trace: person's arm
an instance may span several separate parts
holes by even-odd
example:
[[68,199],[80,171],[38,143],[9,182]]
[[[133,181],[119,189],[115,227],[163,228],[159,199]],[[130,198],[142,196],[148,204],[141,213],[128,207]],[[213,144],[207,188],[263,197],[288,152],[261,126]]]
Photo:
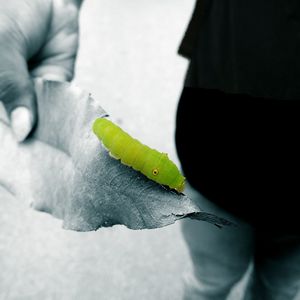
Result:
[[78,15],[82,0],[4,0],[0,0],[0,101],[2,101],[10,118],[12,128],[18,141],[23,141],[31,131],[37,120],[35,94],[32,81],[32,77],[43,77],[49,79],[62,81],[71,80],[73,76],[75,60],[78,47]]

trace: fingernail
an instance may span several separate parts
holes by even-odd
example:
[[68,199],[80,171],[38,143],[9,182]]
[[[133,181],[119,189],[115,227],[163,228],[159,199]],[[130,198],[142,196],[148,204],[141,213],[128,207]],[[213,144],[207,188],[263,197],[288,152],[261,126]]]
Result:
[[20,142],[24,141],[32,129],[33,123],[33,117],[31,111],[27,108],[22,106],[13,110],[11,114],[11,123],[12,129],[16,138],[18,142]]

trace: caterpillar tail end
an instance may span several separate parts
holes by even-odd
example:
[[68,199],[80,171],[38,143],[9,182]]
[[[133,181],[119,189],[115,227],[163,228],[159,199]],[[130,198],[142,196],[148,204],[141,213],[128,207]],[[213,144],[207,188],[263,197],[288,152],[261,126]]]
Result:
[[99,118],[97,118],[93,123],[92,127],[93,133],[97,136],[99,135],[97,134],[99,130],[98,129],[99,124],[101,119]]

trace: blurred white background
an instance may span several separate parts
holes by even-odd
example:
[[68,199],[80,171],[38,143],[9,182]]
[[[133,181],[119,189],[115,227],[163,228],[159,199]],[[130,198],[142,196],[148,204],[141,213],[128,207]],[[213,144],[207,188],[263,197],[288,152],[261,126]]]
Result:
[[[189,256],[181,235],[179,222],[174,225],[156,230],[132,231],[122,226],[118,226],[89,233],[78,233],[61,229],[61,222],[46,214],[40,213],[22,205],[0,188],[0,299],[87,299],[131,299],[163,299],[181,299],[183,283],[182,275],[190,266]],[[93,97],[101,100],[104,108],[125,130],[148,145],[167,153],[178,163],[174,143],[175,113],[187,65],[187,61],[177,55],[177,49],[191,14],[195,0],[103,0],[91,1],[86,0],[82,8],[81,19],[81,41],[76,70],[75,82],[81,87],[91,92]]]
[[187,60],[177,55],[177,50],[193,9],[194,0],[150,0],[120,0],[102,1],[86,1],[82,10],[81,21],[81,42],[77,66],[77,72],[75,82],[92,93],[95,98],[101,99],[103,106],[115,121],[119,123],[133,135],[150,145],[170,154],[173,159],[177,160],[174,145],[174,125],[177,102],[180,94],[187,65]]

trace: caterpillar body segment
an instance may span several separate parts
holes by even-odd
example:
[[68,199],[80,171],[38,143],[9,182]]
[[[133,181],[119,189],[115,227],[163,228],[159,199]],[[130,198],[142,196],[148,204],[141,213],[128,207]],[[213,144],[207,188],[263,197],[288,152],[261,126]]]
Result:
[[131,167],[137,171],[139,171],[150,179],[160,184],[165,185],[180,192],[184,191],[184,185],[185,179],[181,174],[177,167],[168,157],[166,153],[162,153],[143,144],[138,140],[133,138],[118,126],[106,118],[97,118],[93,125],[93,130],[96,135],[102,142],[105,148],[107,148],[113,158],[120,159],[122,163]]

